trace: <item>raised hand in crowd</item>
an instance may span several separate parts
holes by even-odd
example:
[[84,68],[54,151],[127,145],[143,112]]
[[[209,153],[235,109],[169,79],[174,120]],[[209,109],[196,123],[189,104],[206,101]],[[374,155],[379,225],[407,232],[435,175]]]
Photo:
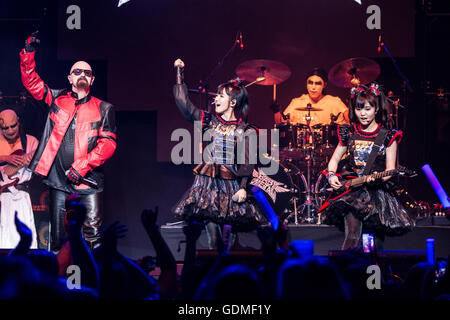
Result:
[[157,221],[159,209],[157,205],[154,209],[146,209],[141,212],[141,221],[151,241],[156,252],[157,262],[159,264],[161,271],[158,281],[159,294],[161,299],[167,299],[174,298],[177,293],[177,268],[176,261],[166,242],[162,236]]
[[118,239],[124,238],[128,232],[128,228],[124,225],[119,222],[120,221],[116,221],[110,225],[103,230],[101,238],[101,249],[106,253],[111,255],[117,252]]
[[11,255],[21,255],[25,256],[28,252],[32,242],[32,232],[28,226],[19,220],[17,211],[15,211],[15,223],[16,229],[20,236],[20,238],[19,242],[15,248],[8,254]]
[[135,263],[120,253],[117,248],[118,240],[125,237],[128,231],[127,227],[118,221],[116,221],[104,229],[101,236],[101,246],[95,250],[95,258],[99,265],[101,281],[100,297],[107,299],[158,299],[158,293],[157,286],[154,280],[147,274]]

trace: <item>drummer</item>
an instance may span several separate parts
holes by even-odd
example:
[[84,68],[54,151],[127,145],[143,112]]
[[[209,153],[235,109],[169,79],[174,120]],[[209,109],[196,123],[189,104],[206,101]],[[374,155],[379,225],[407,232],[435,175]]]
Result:
[[298,108],[306,108],[310,103],[313,108],[323,109],[319,111],[310,111],[310,126],[321,125],[327,125],[332,123],[343,124],[349,124],[348,110],[347,106],[342,101],[339,97],[324,94],[324,89],[327,87],[328,75],[326,71],[320,68],[315,68],[307,74],[306,81],[306,86],[308,93],[296,98],[292,99],[290,103],[284,111],[283,113],[285,117],[284,119],[278,106],[274,104],[271,108],[274,113],[275,123],[288,122],[299,124],[307,124],[308,111],[295,110]]

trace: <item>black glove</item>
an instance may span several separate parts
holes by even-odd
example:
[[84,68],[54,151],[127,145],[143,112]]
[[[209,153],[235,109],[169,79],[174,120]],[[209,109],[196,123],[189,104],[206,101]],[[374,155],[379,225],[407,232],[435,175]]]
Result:
[[72,166],[66,173],[67,178],[74,184],[77,185],[81,184],[82,180],[82,177]]
[[34,32],[33,32],[29,38],[25,41],[25,51],[28,53],[35,51],[38,48],[40,41],[37,37],[38,33],[38,31]]
[[277,113],[280,112],[280,107],[277,102],[273,102],[270,106],[270,108],[275,115]]

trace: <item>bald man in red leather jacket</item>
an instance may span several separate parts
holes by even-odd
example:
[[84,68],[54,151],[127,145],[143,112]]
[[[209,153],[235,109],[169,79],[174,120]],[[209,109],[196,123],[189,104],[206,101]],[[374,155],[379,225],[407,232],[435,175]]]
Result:
[[20,53],[20,65],[23,85],[36,100],[44,102],[49,108],[48,116],[41,140],[29,167],[34,172],[44,177],[44,183],[50,187],[51,241],[51,250],[56,251],[60,249],[62,240],[66,235],[64,227],[64,202],[67,195],[71,193],[78,193],[87,208],[87,216],[83,230],[84,237],[91,249],[99,245],[99,234],[102,223],[101,206],[101,193],[103,189],[103,178],[102,165],[114,154],[116,147],[116,137],[115,114],[113,106],[109,103],[96,98],[90,95],[90,88],[95,78],[89,64],[83,61],[78,61],[72,66],[68,79],[72,87],[72,91],[50,89],[39,76],[36,71],[35,56],[37,45],[40,40],[33,36],[27,39],[25,47]]

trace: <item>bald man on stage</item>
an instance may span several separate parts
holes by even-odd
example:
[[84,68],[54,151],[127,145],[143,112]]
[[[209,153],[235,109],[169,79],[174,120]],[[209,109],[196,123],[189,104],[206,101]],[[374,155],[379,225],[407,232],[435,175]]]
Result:
[[51,251],[58,251],[61,247],[61,240],[65,237],[64,220],[64,201],[69,193],[78,193],[88,210],[83,230],[84,238],[92,250],[99,245],[100,233],[102,224],[101,203],[101,195],[104,183],[103,164],[114,154],[116,147],[116,131],[114,107],[109,103],[91,96],[90,89],[95,79],[91,66],[83,61],[76,62],[71,68],[67,77],[71,87],[71,91],[50,89],[39,76],[35,69],[35,56],[37,45],[39,41],[34,35],[27,39],[25,47],[20,53],[20,64],[23,84],[28,91],[36,100],[42,101],[49,106],[48,117],[40,143],[35,155],[30,164],[29,168],[36,173],[44,177],[44,183],[50,187],[51,241]]

